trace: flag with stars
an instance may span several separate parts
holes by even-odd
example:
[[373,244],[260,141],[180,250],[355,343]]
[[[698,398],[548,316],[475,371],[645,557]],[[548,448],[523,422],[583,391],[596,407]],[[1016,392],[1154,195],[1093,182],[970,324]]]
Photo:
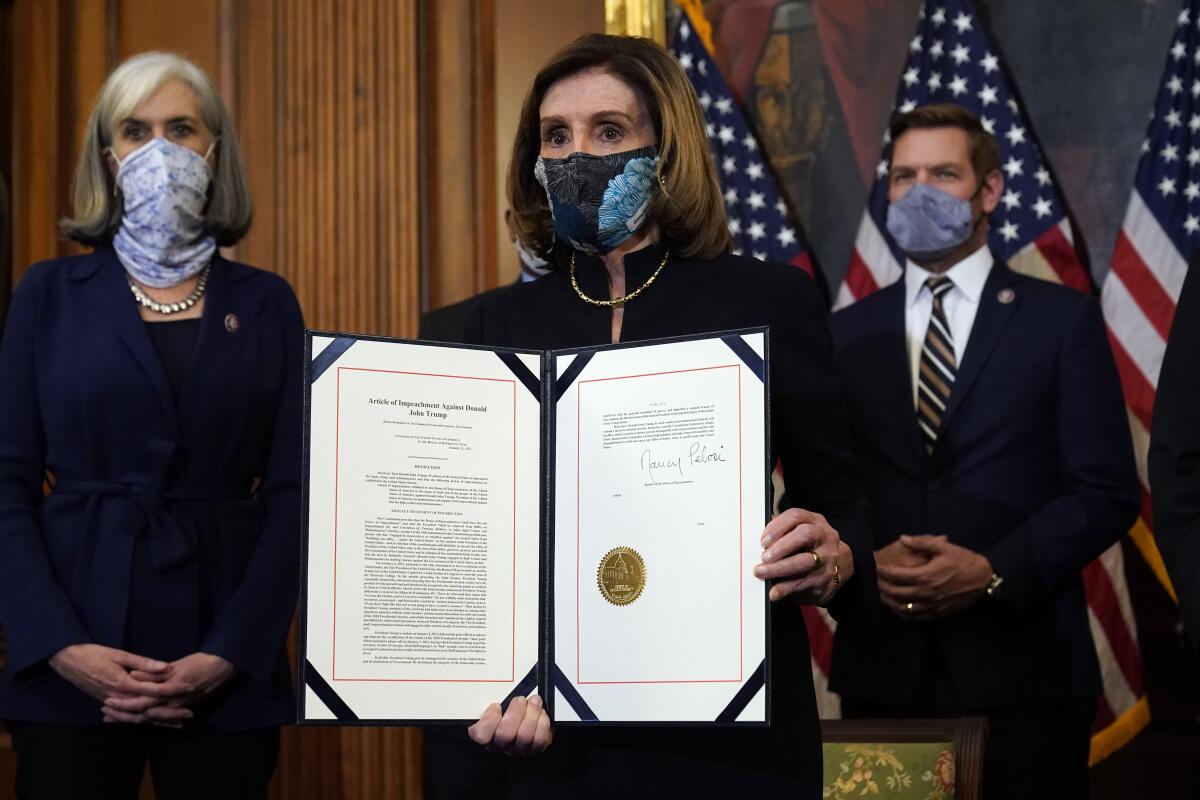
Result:
[[[1050,172],[1034,137],[1027,113],[1020,104],[997,53],[968,0],[923,0],[897,93],[892,119],[922,105],[951,102],[970,110],[999,144],[1005,186],[1000,202],[990,218],[989,246],[1013,270],[1084,291],[1093,291],[1092,279],[1076,246],[1061,191]],[[1100,663],[1104,693],[1099,702],[1093,730],[1091,762],[1096,763],[1128,742],[1150,721],[1144,693],[1136,627],[1125,578],[1122,551],[1118,543],[1084,570],[1090,627]],[[834,307],[843,307],[900,278],[905,258],[886,230],[889,142],[885,133],[884,147],[866,210],[860,223],[847,275],[838,292]],[[1164,127],[1171,125],[1170,99],[1182,93],[1182,82],[1173,96],[1169,87],[1159,98]],[[1181,134],[1150,147],[1183,146]],[[1164,181],[1156,162],[1153,181]],[[1178,216],[1179,225],[1187,224],[1185,216]]]
[[[1091,279],[1076,249],[1062,196],[1033,137],[1028,118],[1009,84],[1003,67],[968,0],[925,0],[921,6],[917,30],[909,45],[909,54],[898,89],[893,118],[920,106],[946,102],[958,104],[975,114],[1000,145],[1005,191],[991,218],[989,244],[1013,270],[1090,291]],[[885,134],[884,148],[866,210],[856,236],[855,247],[845,279],[837,294],[836,307],[841,307],[897,280],[901,273],[905,258],[886,230],[889,143]]]
[[753,256],[759,260],[795,264],[822,283],[799,225],[793,217],[768,166],[767,159],[741,110],[735,101],[711,54],[711,29],[697,0],[679,3],[683,11],[671,38],[670,50],[691,81],[704,112],[707,132],[723,191],[734,253]]
[[1200,252],[1200,0],[1185,0],[1178,16],[1141,153],[1126,214],[1114,248],[1111,267],[1102,287],[1101,302],[1126,400],[1142,488],[1142,514],[1130,536],[1172,598],[1176,598],[1151,532],[1150,496],[1146,465],[1157,382],[1175,310],[1190,261]]

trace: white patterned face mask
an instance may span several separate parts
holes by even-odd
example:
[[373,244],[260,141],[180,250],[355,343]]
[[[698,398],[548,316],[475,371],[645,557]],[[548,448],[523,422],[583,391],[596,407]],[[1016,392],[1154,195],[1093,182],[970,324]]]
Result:
[[211,180],[211,169],[205,156],[161,138],[156,138],[119,160],[116,180],[124,199],[122,221],[112,242],[118,258],[130,275],[147,286],[161,288],[176,285],[201,272],[211,259],[216,247],[215,237],[205,231],[204,209]]

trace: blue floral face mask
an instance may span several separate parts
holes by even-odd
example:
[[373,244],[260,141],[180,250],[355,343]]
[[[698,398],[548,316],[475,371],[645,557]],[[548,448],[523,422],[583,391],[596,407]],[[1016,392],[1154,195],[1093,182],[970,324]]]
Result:
[[122,220],[112,242],[122,266],[135,278],[147,286],[158,288],[173,286],[199,273],[209,263],[216,248],[214,236],[206,233],[204,210],[211,178],[211,169],[205,156],[161,138],[156,138],[119,160],[116,180],[124,200]]
[[916,183],[898,200],[890,204],[887,210],[886,227],[902,251],[916,261],[935,261],[948,255],[970,237],[975,227],[970,200],[965,200],[923,183]]
[[563,159],[538,157],[534,175],[546,191],[554,222],[556,237],[578,250],[593,255],[609,252],[633,236],[645,223],[657,186],[658,151],[655,146],[602,156],[574,153]]

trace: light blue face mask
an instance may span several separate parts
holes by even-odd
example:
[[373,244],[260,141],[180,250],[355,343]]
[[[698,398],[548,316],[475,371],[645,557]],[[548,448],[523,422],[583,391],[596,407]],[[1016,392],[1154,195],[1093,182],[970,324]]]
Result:
[[514,245],[519,255],[522,267],[520,278],[521,282],[530,282],[547,274],[550,270],[549,262],[539,256],[534,252],[524,247],[519,239],[514,239]]
[[917,262],[935,261],[945,257],[970,238],[977,224],[972,215],[971,201],[954,196],[924,183],[916,183],[898,200],[890,204],[887,210],[886,227],[902,251]]
[[206,156],[160,138],[155,138],[118,161],[116,181],[123,197],[123,215],[112,243],[118,258],[129,274],[148,287],[163,288],[176,285],[199,273],[210,261],[216,249],[215,238],[206,232],[205,210],[212,173]]

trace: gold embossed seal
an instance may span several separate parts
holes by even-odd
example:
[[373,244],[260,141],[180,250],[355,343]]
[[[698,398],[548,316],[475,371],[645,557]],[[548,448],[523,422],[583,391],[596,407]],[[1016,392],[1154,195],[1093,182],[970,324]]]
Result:
[[612,604],[622,606],[632,603],[640,596],[645,586],[646,578],[645,564],[641,556],[630,547],[614,547],[601,559],[597,572],[597,582],[601,595]]

